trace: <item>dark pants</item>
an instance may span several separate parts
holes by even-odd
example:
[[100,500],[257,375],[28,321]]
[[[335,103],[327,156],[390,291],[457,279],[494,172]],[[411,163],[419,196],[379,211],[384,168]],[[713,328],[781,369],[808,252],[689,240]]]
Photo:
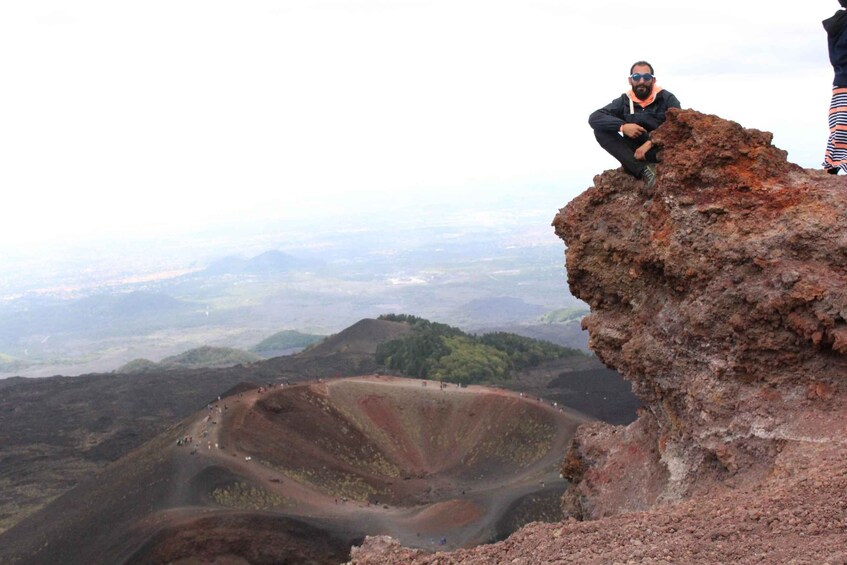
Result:
[[643,134],[637,138],[632,139],[615,132],[602,131],[594,130],[595,137],[602,148],[618,160],[627,172],[636,177],[640,177],[642,169],[649,163],[655,163],[659,162],[657,155],[659,148],[654,145],[647,153],[644,161],[639,161],[635,159],[634,154],[635,150],[646,142],[650,138],[647,133]]

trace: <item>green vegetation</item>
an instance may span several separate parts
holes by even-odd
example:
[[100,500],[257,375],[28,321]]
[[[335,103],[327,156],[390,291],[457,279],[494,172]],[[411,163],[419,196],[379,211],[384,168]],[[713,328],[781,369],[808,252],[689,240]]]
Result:
[[545,361],[583,355],[580,351],[533,339],[507,333],[499,332],[477,336],[468,334],[457,328],[408,315],[387,314],[379,319],[409,323],[414,331],[397,339],[379,345],[376,352],[376,361],[381,364],[410,376],[435,379],[465,384],[498,381],[510,378],[513,371],[535,366]]
[[320,469],[314,468],[284,469],[285,475],[301,483],[309,483],[325,493],[338,498],[343,498],[363,502],[378,499],[384,499],[389,495],[389,491],[384,489],[378,489],[368,483],[361,477],[324,466]]
[[466,466],[471,466],[479,460],[485,460],[494,458],[521,466],[529,465],[543,457],[550,449],[552,440],[555,435],[555,425],[544,418],[538,413],[529,413],[525,411],[519,418],[511,418],[498,433],[488,435],[486,440],[475,446],[473,450],[466,455],[462,462]]
[[271,493],[260,487],[241,482],[237,482],[226,486],[217,488],[211,492],[211,496],[217,504],[230,508],[246,510],[268,510],[277,507],[283,506],[286,500],[274,493]]
[[520,369],[537,366],[544,361],[574,356],[579,353],[577,350],[564,347],[549,342],[525,337],[510,333],[496,332],[482,335],[478,340],[483,344],[505,353],[515,369]]
[[274,334],[262,341],[251,349],[252,352],[261,353],[278,351],[297,348],[305,348],[323,340],[325,336],[304,333],[294,330],[285,330]]
[[262,360],[258,355],[238,349],[205,346],[186,351],[180,354],[164,358],[161,362],[156,363],[146,359],[136,359],[122,366],[117,373],[141,373],[159,370],[214,368],[227,367],[254,362]]
[[503,380],[509,377],[510,360],[507,354],[493,347],[483,344],[471,337],[443,337],[442,340],[449,353],[439,358],[435,364],[429,377],[437,380],[455,382],[466,384],[487,381]]
[[590,313],[590,309],[583,307],[572,307],[568,308],[564,308],[551,311],[541,317],[539,321],[549,324],[560,324],[567,323],[579,320]]
[[258,361],[262,359],[254,354],[237,349],[231,348],[205,346],[186,351],[180,354],[164,358],[159,365],[176,368],[213,367],[230,366]]

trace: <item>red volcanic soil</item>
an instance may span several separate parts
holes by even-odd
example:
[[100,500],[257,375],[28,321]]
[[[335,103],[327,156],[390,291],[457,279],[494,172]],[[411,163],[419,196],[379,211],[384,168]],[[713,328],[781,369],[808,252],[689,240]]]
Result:
[[[406,545],[436,549],[467,547],[503,536],[502,524],[513,522],[509,514],[545,493],[558,498],[566,483],[559,477],[559,460],[575,430],[587,418],[514,393],[479,387],[441,389],[438,383],[372,375],[236,393],[221,400],[107,468],[96,479],[73,490],[2,535],[1,563],[270,563],[291,562],[336,563],[348,559],[350,547],[365,535],[389,534]],[[192,442],[177,446],[177,440],[189,436]]]
[[229,412],[218,437],[225,450],[234,445],[240,461],[250,456],[249,465],[263,468],[279,481],[265,486],[308,515],[344,517],[371,530],[388,531],[410,545],[428,545],[432,541],[421,536],[436,532],[454,547],[484,542],[496,536],[493,526],[513,501],[560,479],[557,467],[561,453],[583,417],[513,393],[478,387],[460,388],[452,384],[441,389],[437,383],[389,377],[359,377],[288,387],[243,398]]
[[[435,382],[423,387],[422,381],[379,377],[364,379],[348,379],[278,390],[259,398],[246,409],[239,406],[220,435],[222,443],[237,445],[239,450],[329,495],[372,503],[381,502],[402,506],[443,499],[448,489],[450,494],[512,479],[529,471],[537,473],[554,446],[572,433],[577,421],[536,401],[528,401],[516,394],[477,388],[461,389],[453,385],[441,390]],[[561,452],[553,452],[554,463]]]
[[235,564],[322,563],[340,563],[350,554],[349,539],[331,534],[328,530],[286,517],[248,513],[237,513],[226,515],[176,520],[173,524],[161,530],[124,565],[142,565],[168,563],[178,563],[185,565],[197,563]]

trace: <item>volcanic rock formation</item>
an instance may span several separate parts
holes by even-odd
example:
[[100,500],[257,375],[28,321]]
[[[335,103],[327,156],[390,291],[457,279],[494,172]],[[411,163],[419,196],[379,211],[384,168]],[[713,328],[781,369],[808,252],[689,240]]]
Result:
[[633,191],[618,171],[596,177],[594,186],[570,203],[554,220],[554,226],[567,245],[567,270],[571,291],[591,305],[592,313],[582,322],[589,332],[591,347],[601,359],[631,381],[646,407],[636,423],[623,430],[599,424],[582,429],[563,468],[575,483],[570,494],[571,511],[580,516],[593,517],[649,508],[657,502],[674,500],[710,490],[716,483],[741,487],[782,471],[791,454],[817,444],[841,444],[846,427],[844,377],[847,372],[847,201],[842,180],[787,163],[785,152],[770,145],[772,135],[694,111],[673,112],[655,137],[668,148],[654,195],[648,198]]
[[565,242],[570,291],[591,305],[591,314],[582,321],[596,355],[627,378],[644,404],[638,419],[627,427],[593,423],[581,426],[562,465],[563,475],[572,482],[562,502],[571,515],[587,521],[525,527],[504,542],[450,554],[429,555],[402,549],[388,539],[369,539],[354,555],[353,563],[767,563],[847,563],[847,386],[847,195],[843,179],[787,163],[787,154],[771,145],[771,134],[690,110],[672,111],[653,137],[665,146],[655,189],[647,195],[642,183],[616,169],[595,177],[593,186],[566,206],[554,219],[555,231]]

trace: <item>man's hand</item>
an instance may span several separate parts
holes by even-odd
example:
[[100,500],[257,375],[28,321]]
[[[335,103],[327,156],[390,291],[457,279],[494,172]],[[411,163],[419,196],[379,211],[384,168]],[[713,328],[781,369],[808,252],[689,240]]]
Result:
[[647,152],[653,147],[653,143],[650,139],[643,144],[635,150],[634,155],[635,159],[641,161],[645,160]]
[[645,133],[646,133],[646,129],[640,125],[632,123],[626,123],[619,129],[625,136],[633,139]]

